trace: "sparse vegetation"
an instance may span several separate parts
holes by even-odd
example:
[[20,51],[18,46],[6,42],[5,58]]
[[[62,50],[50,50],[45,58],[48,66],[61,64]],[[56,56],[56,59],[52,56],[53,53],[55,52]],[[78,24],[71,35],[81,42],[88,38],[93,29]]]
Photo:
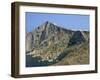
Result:
[[[34,31],[32,35],[33,35],[32,41],[30,42],[34,43],[32,48],[33,50],[28,52],[26,51],[27,52],[26,56],[27,61],[26,62],[26,66],[32,66],[30,67],[35,66],[45,66],[52,65],[50,66],[59,65],[68,65],[89,64],[89,40],[88,42],[89,38],[89,32],[83,31],[74,31],[68,30],[58,27],[53,24],[48,22],[49,26],[43,26],[43,25],[34,30],[32,31]],[[32,58],[30,59],[32,60],[28,59],[29,58]],[[27,59],[27,55],[28,57]]]

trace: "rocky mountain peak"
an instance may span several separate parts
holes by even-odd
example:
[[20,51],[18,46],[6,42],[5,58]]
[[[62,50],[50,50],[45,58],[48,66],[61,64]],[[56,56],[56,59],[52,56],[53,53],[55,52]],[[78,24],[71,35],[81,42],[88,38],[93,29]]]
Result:
[[85,32],[79,31],[75,31],[63,28],[59,26],[55,25],[55,24],[48,21],[45,21],[44,23],[40,25],[35,29],[31,32],[29,33],[27,33],[26,38],[26,49],[27,51],[25,52],[32,50],[33,48],[48,47],[50,45],[56,44],[57,45],[61,45],[61,46],[65,44],[67,45],[71,45],[81,43],[85,41],[85,35],[87,35],[83,33]]
[[[55,64],[60,62],[60,64],[72,64],[79,62],[78,65],[80,61],[84,61],[80,59],[85,55],[82,54],[80,53],[84,53],[86,55],[84,56],[89,56],[87,54],[88,54],[89,46],[88,48],[89,42],[89,32],[87,31],[76,31],[67,29],[63,27],[57,25],[57,24],[49,22],[50,21],[45,21],[45,22],[37,27],[32,31],[30,32],[26,32],[26,41],[25,39],[26,43],[25,45],[26,49],[26,55],[27,57],[26,62],[27,66],[42,65],[48,65]],[[78,56],[77,56],[75,55],[80,54],[83,55],[82,57]],[[89,60],[86,58],[88,57],[85,57],[84,59],[86,62],[86,59]],[[74,56],[71,58],[70,54]],[[75,59],[75,56],[77,57]],[[30,63],[31,60],[31,65]],[[80,62],[83,63],[84,63],[84,62]],[[76,59],[76,61],[74,60]],[[73,59],[73,63],[72,62]],[[87,64],[88,62],[87,60]],[[62,61],[63,60],[65,61]]]
[[48,21],[46,21],[40,25],[35,29],[38,31],[42,31],[46,30],[46,29],[54,26],[54,24]]
[[50,22],[48,21],[46,21],[45,24],[50,24]]

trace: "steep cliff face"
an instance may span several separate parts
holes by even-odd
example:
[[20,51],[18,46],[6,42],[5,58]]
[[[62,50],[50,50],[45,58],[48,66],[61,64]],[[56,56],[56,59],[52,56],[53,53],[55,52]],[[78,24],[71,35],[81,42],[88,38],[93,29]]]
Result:
[[33,49],[31,48],[37,48],[46,46],[51,44],[52,43],[56,44],[57,43],[61,40],[61,39],[63,35],[63,40],[65,41],[62,41],[66,43],[66,46],[68,42],[70,37],[71,37],[74,32],[75,31],[67,30],[51,23],[47,21],[46,22],[39,26],[31,32],[30,33],[26,33],[28,34],[26,40],[26,50],[29,51]]
[[27,33],[26,34],[26,51],[29,52],[32,50],[33,46],[33,36],[31,32]]
[[[66,29],[54,24],[47,21],[46,22],[37,27],[36,29],[32,30],[32,32],[26,33],[26,52],[28,55],[32,55],[30,56],[37,58],[35,57],[39,57],[39,61],[45,61],[52,62],[52,63],[56,62],[60,60],[65,56],[70,53],[71,50],[72,52],[72,48],[74,51],[73,47],[75,47],[76,45],[76,47],[82,44],[87,43],[88,45],[89,40],[88,42],[89,38],[89,32],[85,31],[75,31]],[[86,54],[88,52],[88,48],[87,50]]]

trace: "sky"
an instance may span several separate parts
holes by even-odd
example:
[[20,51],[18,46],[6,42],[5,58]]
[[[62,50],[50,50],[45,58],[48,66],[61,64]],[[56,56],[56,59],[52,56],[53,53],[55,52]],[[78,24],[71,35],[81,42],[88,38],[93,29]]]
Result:
[[89,18],[90,16],[89,15],[85,15],[73,14],[61,14],[47,13],[38,13],[30,12],[26,12],[25,14],[25,18],[26,32],[31,32],[32,30],[36,28],[40,25],[47,21],[48,21],[64,28],[74,30],[80,30],[89,31]]

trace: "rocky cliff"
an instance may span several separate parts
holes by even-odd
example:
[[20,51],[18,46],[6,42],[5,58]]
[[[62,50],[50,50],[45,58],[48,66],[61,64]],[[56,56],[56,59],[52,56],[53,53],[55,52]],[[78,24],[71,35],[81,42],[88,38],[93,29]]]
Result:
[[69,53],[65,50],[67,50],[71,47],[82,44],[87,42],[88,44],[89,40],[88,42],[89,38],[89,32],[85,31],[76,31],[70,30],[63,28],[60,26],[54,24],[50,22],[47,21],[45,22],[36,28],[37,29],[32,30],[32,32],[26,33],[26,52],[27,54],[32,56],[33,57],[40,57],[40,61],[57,62],[59,60],[58,57],[61,56],[64,51],[67,52],[66,54],[64,54],[66,57],[67,53]]

